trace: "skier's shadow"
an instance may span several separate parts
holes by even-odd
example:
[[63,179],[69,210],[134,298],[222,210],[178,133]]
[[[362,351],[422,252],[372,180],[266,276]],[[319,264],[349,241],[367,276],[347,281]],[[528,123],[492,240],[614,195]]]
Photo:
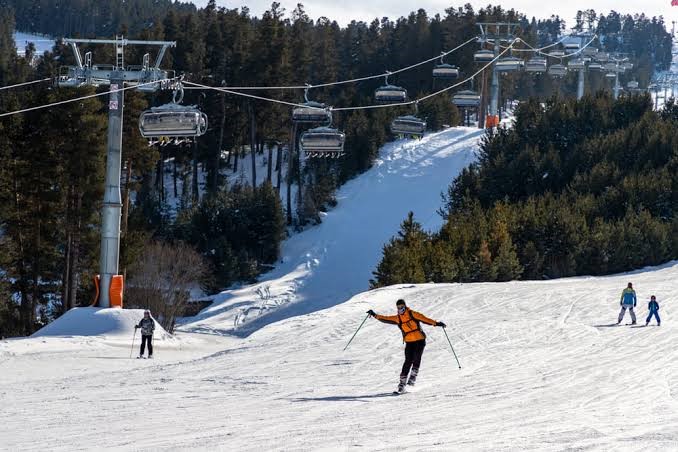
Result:
[[611,323],[613,324],[606,324],[592,325],[597,328],[608,327],[615,327],[620,326],[620,325],[616,323]]
[[364,395],[344,396],[311,397],[301,397],[292,399],[293,402],[306,402],[329,401],[349,401],[366,402],[370,399],[390,397],[393,397],[393,393],[389,392],[388,393],[384,393]]

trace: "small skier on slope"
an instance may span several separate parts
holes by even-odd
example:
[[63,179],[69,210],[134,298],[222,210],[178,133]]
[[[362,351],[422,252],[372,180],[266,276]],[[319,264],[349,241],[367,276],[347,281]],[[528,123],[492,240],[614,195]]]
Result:
[[632,325],[636,325],[636,317],[634,311],[634,307],[636,306],[637,302],[636,294],[634,290],[631,282],[629,282],[627,288],[623,290],[620,300],[621,310],[619,314],[617,324],[620,324],[624,316],[627,308],[629,309],[632,321]]
[[382,322],[397,325],[400,329],[403,335],[403,340],[406,344],[405,351],[405,360],[403,364],[397,392],[403,394],[406,384],[412,386],[415,384],[419,369],[424,348],[426,344],[425,340],[426,336],[421,328],[420,321],[433,326],[446,327],[445,323],[439,321],[435,321],[407,307],[404,299],[399,299],[396,303],[398,313],[392,316],[378,315],[371,309],[366,313]]
[[649,326],[648,325],[653,315],[656,318],[657,322],[657,326],[660,326],[661,321],[658,313],[659,307],[658,303],[656,299],[655,295],[651,295],[651,300],[648,305],[649,314],[646,320],[646,322],[645,326]]
[[142,339],[140,349],[140,354],[138,358],[143,358],[144,353],[146,344],[148,344],[148,358],[152,358],[153,354],[152,338],[155,326],[155,322],[151,317],[149,309],[144,311],[144,316],[141,320],[138,325],[135,325],[135,329],[141,328]]

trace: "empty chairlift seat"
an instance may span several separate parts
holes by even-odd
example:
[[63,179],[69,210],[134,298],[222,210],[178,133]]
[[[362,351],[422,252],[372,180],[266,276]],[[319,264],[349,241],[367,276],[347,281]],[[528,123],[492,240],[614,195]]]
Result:
[[627,87],[630,89],[638,89],[639,83],[636,81],[630,81],[627,83]]
[[328,127],[317,127],[309,130],[303,133],[300,140],[301,147],[306,156],[311,157],[339,157],[343,154],[344,150],[345,134],[335,129]]
[[567,67],[561,64],[554,64],[549,67],[548,71],[549,75],[553,76],[554,77],[564,77],[567,73]]
[[139,128],[142,136],[146,138],[156,138],[160,137],[177,138],[188,138],[201,136],[206,132],[208,124],[207,116],[194,106],[185,106],[172,103],[147,110],[142,113],[139,122]]
[[532,73],[543,73],[547,71],[547,63],[545,58],[539,57],[532,57],[525,65],[525,71]]
[[392,85],[386,85],[378,88],[375,92],[374,96],[377,103],[384,103],[382,104],[404,102],[407,100],[407,90],[401,87],[396,86]]
[[394,135],[419,137],[423,136],[426,129],[426,122],[417,117],[412,115],[401,116],[394,119],[391,123],[391,131]]
[[562,50],[553,50],[549,52],[549,56],[556,58],[562,58],[564,55],[565,57],[565,52]]
[[463,108],[474,108],[480,106],[480,96],[477,92],[470,90],[462,90],[455,94],[452,99],[453,104],[457,106]]
[[457,79],[459,76],[459,69],[455,66],[448,64],[439,64],[434,67],[432,74],[433,78],[444,79]]
[[586,66],[584,60],[580,58],[575,58],[577,59],[572,59],[568,64],[568,69],[571,70],[582,70],[586,68]]
[[477,63],[486,63],[492,61],[494,58],[494,52],[490,50],[481,49],[483,50],[479,50],[474,53],[474,61]]
[[515,57],[507,57],[503,58],[499,58],[495,64],[496,70],[499,72],[512,72],[519,71],[524,67],[524,62],[522,59]]
[[588,69],[592,71],[600,71],[602,70],[602,66],[600,63],[596,62],[592,62],[588,65]]
[[309,101],[302,105],[304,106],[295,107],[292,112],[292,121],[296,123],[328,123],[331,119],[331,114],[325,105],[317,102]]
[[589,57],[596,56],[598,49],[594,47],[588,46],[582,50],[582,54]]
[[568,42],[564,44],[565,51],[568,53],[572,53],[578,51],[580,47],[580,44],[576,42]]

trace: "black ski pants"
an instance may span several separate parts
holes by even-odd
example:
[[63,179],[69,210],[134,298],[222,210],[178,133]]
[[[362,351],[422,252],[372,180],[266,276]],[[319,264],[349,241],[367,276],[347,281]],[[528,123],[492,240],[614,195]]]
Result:
[[148,355],[150,356],[154,355],[153,354],[152,335],[142,335],[142,338],[140,350],[140,355],[143,356],[145,351],[145,347],[147,343],[148,345]]
[[402,369],[401,373],[401,377],[407,377],[410,371],[410,368],[418,369],[420,366],[421,360],[426,343],[425,339],[420,340],[412,342],[406,342],[405,353],[405,360]]

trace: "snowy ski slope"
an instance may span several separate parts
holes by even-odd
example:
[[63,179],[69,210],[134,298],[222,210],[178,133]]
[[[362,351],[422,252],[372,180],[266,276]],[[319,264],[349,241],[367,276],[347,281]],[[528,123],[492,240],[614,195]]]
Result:
[[[0,451],[144,450],[302,451],[313,450],[517,450],[678,450],[678,367],[674,345],[678,337],[673,307],[678,301],[678,262],[622,275],[530,282],[404,285],[363,292],[385,241],[395,232],[409,209],[430,229],[439,225],[439,194],[456,172],[473,160],[480,133],[474,129],[450,129],[418,141],[387,144],[375,168],[341,188],[339,206],[328,214],[323,224],[290,239],[283,248],[284,262],[260,284],[220,295],[213,307],[185,324],[176,338],[161,338],[155,344],[155,360],[130,360],[132,328],[140,313],[117,316],[101,327],[90,323],[95,311],[80,310],[54,324],[49,330],[32,338],[0,341]],[[417,387],[409,394],[393,396],[404,351],[398,328],[369,319],[347,351],[341,351],[370,308],[382,313],[392,313],[397,298],[405,298],[411,307],[445,323],[463,367],[459,371],[441,329],[425,327],[428,338]],[[662,327],[609,326],[617,320],[620,292],[632,280],[639,296],[639,324],[644,324],[648,297],[655,293],[661,306]],[[90,336],[73,336],[71,331],[79,322]]]
[[382,246],[394,235],[410,210],[426,229],[437,229],[443,221],[436,212],[442,204],[440,195],[459,172],[476,158],[477,145],[485,132],[476,128],[457,127],[431,134],[418,141],[399,140],[385,145],[381,152],[381,157],[369,171],[344,185],[337,194],[339,205],[324,216],[322,224],[293,236],[283,244],[281,263],[271,272],[263,276],[258,284],[224,292],[214,297],[214,303],[195,318],[190,319],[181,329],[188,332],[246,335],[269,323],[335,305],[368,288],[368,282],[381,257]]
[[[678,335],[672,308],[678,301],[678,262],[659,268],[618,276],[535,282],[399,286],[364,293],[329,309],[271,324],[244,338],[182,334],[179,340],[190,341],[182,349],[158,345],[154,361],[128,360],[129,346],[105,344],[95,338],[67,339],[43,338],[0,342],[0,392],[3,403],[0,449],[25,451],[128,450],[428,450],[654,450],[678,450],[678,368],[675,345]],[[369,319],[346,353],[341,350],[370,307],[379,312],[393,312],[395,299],[401,297],[432,318],[444,320],[463,367],[459,371],[440,328],[427,328],[428,342],[415,392],[392,397],[404,349],[397,328]],[[608,326],[617,319],[619,294],[628,281],[633,281],[639,296],[639,317],[642,325],[649,295],[657,294],[663,322],[661,327]]]

